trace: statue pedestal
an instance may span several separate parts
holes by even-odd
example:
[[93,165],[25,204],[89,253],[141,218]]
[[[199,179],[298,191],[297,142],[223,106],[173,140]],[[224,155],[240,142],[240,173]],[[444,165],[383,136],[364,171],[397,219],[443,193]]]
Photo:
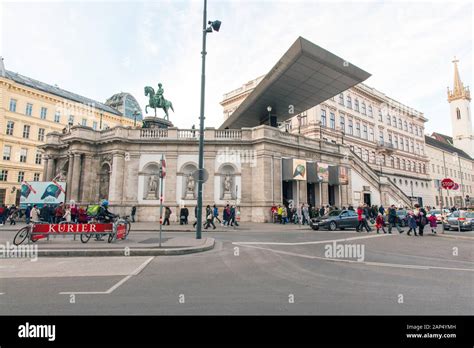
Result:
[[148,193],[145,199],[148,200],[156,200],[158,199],[156,195],[156,193],[151,192],[153,193]]
[[223,199],[224,200],[231,200],[233,199],[232,194],[233,193],[227,192],[225,194],[224,192]]
[[173,124],[169,121],[162,118],[150,116],[148,116],[143,118],[143,128],[166,128],[173,127]]
[[189,200],[194,200],[195,198],[195,197],[193,192],[187,192],[184,199]]

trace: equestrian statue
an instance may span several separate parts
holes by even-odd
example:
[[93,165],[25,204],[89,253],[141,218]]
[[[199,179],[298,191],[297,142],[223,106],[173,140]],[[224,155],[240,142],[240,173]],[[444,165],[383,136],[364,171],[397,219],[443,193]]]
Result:
[[149,104],[145,108],[145,113],[147,113],[147,108],[150,107],[155,110],[155,118],[156,116],[156,109],[159,108],[163,109],[165,113],[165,119],[169,121],[169,117],[168,110],[170,109],[174,112],[173,106],[171,101],[165,99],[163,95],[164,91],[161,83],[158,83],[158,89],[156,93],[152,87],[146,86],[144,90],[145,92],[145,96],[149,96]]

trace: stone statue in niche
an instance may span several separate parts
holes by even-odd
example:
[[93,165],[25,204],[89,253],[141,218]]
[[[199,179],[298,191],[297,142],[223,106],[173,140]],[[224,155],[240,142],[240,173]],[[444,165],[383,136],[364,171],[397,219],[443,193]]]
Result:
[[223,193],[224,191],[223,198],[224,200],[228,200],[233,199],[232,186],[232,177],[229,173],[225,175],[224,180],[224,188]]
[[152,175],[148,177],[147,190],[146,199],[157,199],[158,181],[157,177],[156,175]]
[[185,199],[195,199],[195,181],[191,173],[189,173],[186,178],[186,186]]

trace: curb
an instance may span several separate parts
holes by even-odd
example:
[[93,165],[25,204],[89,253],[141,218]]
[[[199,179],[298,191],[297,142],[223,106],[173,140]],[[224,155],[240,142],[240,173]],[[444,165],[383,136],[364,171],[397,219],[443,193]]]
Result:
[[474,237],[462,236],[451,235],[447,234],[437,233],[436,236],[448,238],[455,239],[471,240],[474,241]]
[[[183,255],[207,251],[213,249],[215,245],[215,238],[206,238],[206,242],[202,245],[194,247],[178,248],[136,248],[130,247],[128,256],[166,256]],[[92,257],[125,256],[124,252],[125,247],[120,248],[108,249],[46,249],[44,250],[38,249],[38,256],[51,257]]]

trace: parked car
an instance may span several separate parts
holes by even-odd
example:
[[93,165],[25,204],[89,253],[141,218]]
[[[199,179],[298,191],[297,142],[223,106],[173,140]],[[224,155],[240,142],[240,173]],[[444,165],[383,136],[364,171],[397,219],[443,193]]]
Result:
[[[406,227],[407,225],[407,217],[408,213],[407,210],[401,209],[402,210],[397,210],[398,223],[403,227]],[[384,219],[387,224],[388,224],[388,215],[384,215]]]
[[310,221],[310,225],[313,230],[326,229],[333,231],[339,229],[352,228],[356,228],[358,224],[358,217],[356,212],[351,210],[335,210],[321,217],[312,218]]
[[443,227],[447,230],[457,230],[466,231],[464,230],[473,231],[474,229],[474,212],[460,211],[455,211],[448,217],[446,222]]

